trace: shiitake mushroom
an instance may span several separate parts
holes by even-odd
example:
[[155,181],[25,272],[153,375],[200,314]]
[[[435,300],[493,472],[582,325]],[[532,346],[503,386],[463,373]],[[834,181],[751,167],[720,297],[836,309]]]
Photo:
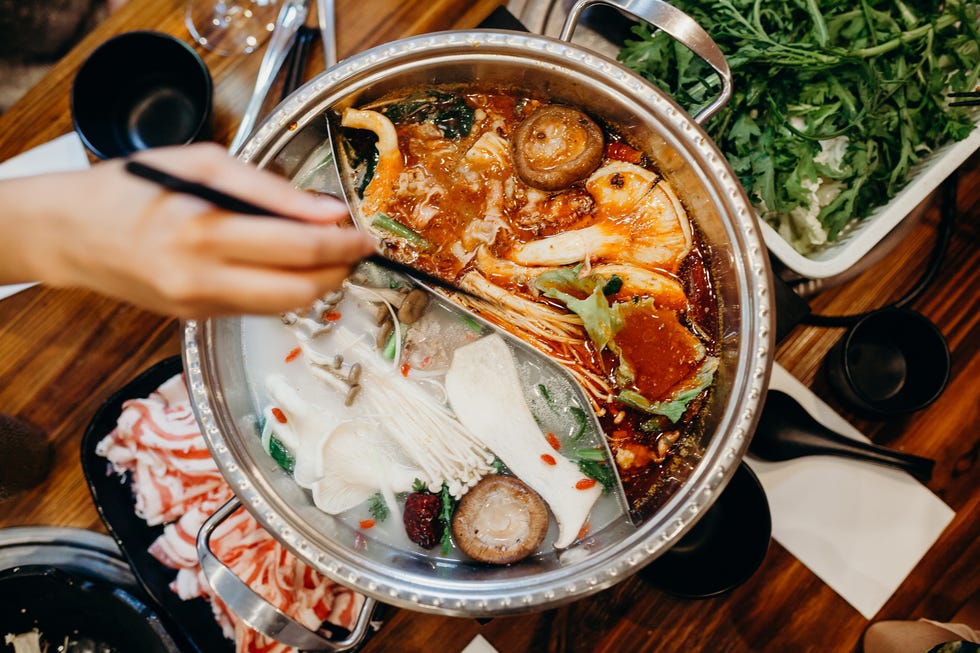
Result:
[[467,555],[479,561],[502,565],[519,561],[537,550],[545,538],[549,524],[548,511],[545,503],[537,493],[516,477],[504,474],[493,474],[483,478],[462,497],[453,515],[451,529],[455,543]]
[[530,186],[547,191],[553,191],[566,188],[591,174],[601,163],[604,151],[604,140],[602,130],[591,118],[581,111],[568,106],[549,104],[538,108],[520,123],[513,134],[512,151],[515,169],[519,177]]

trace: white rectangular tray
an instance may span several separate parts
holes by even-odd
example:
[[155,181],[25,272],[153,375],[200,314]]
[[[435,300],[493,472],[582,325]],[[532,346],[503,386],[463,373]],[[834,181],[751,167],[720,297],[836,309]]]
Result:
[[769,250],[788,268],[806,278],[819,279],[837,276],[855,265],[892,231],[919,203],[925,199],[955,170],[980,148],[980,127],[976,127],[967,138],[956,143],[947,144],[931,153],[918,165],[909,182],[894,198],[862,220],[854,220],[844,228],[838,240],[827,244],[815,252],[805,255],[798,252],[770,226],[761,220],[763,236]]

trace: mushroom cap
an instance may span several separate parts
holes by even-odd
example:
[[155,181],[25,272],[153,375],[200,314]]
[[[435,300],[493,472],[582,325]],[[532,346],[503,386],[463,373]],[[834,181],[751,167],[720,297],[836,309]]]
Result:
[[553,191],[566,188],[590,175],[601,163],[604,152],[604,138],[601,128],[588,116],[580,110],[558,104],[549,104],[538,108],[519,124],[512,137],[512,150],[515,169],[519,177],[530,186],[547,191]]
[[424,313],[428,305],[429,297],[427,293],[419,288],[414,288],[405,297],[397,313],[398,319],[405,324],[412,324],[418,321]]
[[509,564],[523,559],[538,549],[547,534],[549,523],[547,506],[537,493],[515,476],[500,474],[486,476],[463,496],[454,513],[451,524],[454,541],[465,554],[477,560],[494,564]]

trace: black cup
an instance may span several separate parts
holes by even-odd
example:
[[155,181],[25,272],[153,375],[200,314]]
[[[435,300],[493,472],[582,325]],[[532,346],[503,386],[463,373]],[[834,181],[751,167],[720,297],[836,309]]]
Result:
[[934,324],[918,312],[897,308],[886,308],[870,314],[851,327],[832,349],[825,360],[825,366],[831,385],[843,400],[855,410],[878,418],[895,416],[920,410],[936,400],[945,388],[950,375],[950,356],[945,337]]
[[655,587],[676,596],[694,599],[710,598],[729,592],[747,581],[758,569],[765,558],[770,544],[772,525],[769,504],[761,484],[746,462],[741,462],[733,477],[715,502],[677,543],[640,572],[640,576]]
[[172,35],[151,31],[135,31],[122,34],[105,41],[83,63],[74,80],[71,97],[71,109],[76,131],[87,148],[102,159],[126,156],[135,151],[161,146],[186,144],[208,136],[211,115],[213,83],[205,63],[192,47]]

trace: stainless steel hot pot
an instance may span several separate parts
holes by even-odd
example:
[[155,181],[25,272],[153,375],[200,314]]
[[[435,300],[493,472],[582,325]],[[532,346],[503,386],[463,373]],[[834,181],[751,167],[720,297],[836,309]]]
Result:
[[[722,306],[721,364],[712,396],[702,458],[654,517],[636,528],[622,523],[595,533],[596,546],[570,555],[530,559],[513,566],[497,567],[463,563],[439,563],[376,543],[359,552],[347,545],[353,538],[347,527],[317,509],[308,495],[262,450],[252,417],[258,412],[245,389],[240,320],[232,317],[184,324],[184,363],[201,427],[219,467],[239,499],[264,527],[303,560],[326,575],[377,600],[413,610],[461,616],[496,616],[544,609],[585,597],[627,578],[673,545],[711,505],[737,468],[754,429],[769,376],[773,347],[773,316],[771,280],[767,256],[754,213],[726,160],[696,121],[658,89],[614,61],[569,42],[579,13],[594,0],[581,0],[572,11],[562,40],[509,31],[455,31],[413,37],[378,47],[344,61],[303,86],[276,108],[238,154],[239,158],[292,179],[327,138],[325,111],[364,103],[398,89],[442,83],[473,82],[529,89],[577,106],[616,125],[647,152],[671,180],[709,246],[712,270]],[[685,15],[658,0],[645,0],[617,6],[664,29],[693,48],[727,79],[727,65],[714,43]],[[236,585],[207,559],[213,583]],[[255,627],[266,627],[265,619],[253,618]],[[707,110],[714,112],[726,98],[722,97]],[[277,616],[271,630],[281,631]]]

